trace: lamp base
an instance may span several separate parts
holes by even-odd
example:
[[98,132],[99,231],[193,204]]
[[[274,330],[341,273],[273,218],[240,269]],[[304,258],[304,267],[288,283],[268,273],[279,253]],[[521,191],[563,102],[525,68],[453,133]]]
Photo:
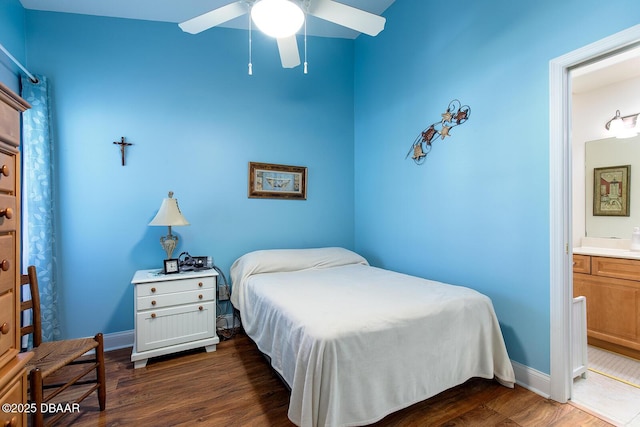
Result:
[[166,259],[170,259],[172,258],[172,254],[176,247],[178,242],[178,237],[174,235],[170,234],[169,235],[160,237],[160,242],[162,247],[165,251],[167,255]]

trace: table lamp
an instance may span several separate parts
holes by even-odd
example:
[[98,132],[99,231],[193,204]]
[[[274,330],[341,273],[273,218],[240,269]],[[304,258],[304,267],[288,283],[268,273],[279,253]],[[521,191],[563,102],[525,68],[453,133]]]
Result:
[[173,199],[173,192],[169,190],[168,198],[163,199],[162,203],[156,215],[149,224],[151,226],[168,226],[168,235],[160,237],[160,242],[167,255],[167,259],[172,259],[172,254],[178,243],[178,237],[172,234],[171,230],[172,226],[181,226],[190,225],[179,209],[177,199]]

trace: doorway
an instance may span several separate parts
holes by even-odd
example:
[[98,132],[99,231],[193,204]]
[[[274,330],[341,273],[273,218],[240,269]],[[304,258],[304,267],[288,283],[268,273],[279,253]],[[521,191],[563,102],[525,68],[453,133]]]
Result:
[[[591,253],[592,249],[585,249],[581,247],[613,247],[629,248],[631,232],[636,224],[640,224],[640,186],[636,185],[638,178],[632,173],[629,200],[634,203],[630,208],[630,216],[594,216],[594,168],[610,167],[614,165],[629,165],[630,170],[638,172],[640,165],[640,136],[618,139],[604,125],[620,110],[624,116],[640,112],[640,99],[630,95],[640,93],[640,47],[627,47],[620,52],[603,59],[570,69],[571,106],[572,188],[572,218],[574,254]],[[624,350],[609,345],[604,341],[587,347],[588,369],[583,376],[578,376],[572,381],[571,403],[583,410],[594,413],[615,425],[627,425],[632,422],[640,422],[640,361],[618,354]],[[583,272],[574,272],[573,279],[574,295],[587,295],[587,302],[591,303],[590,315],[603,326],[594,310],[602,310],[602,303],[594,304],[593,293],[599,286],[590,281],[592,276]],[[615,316],[617,325],[607,325],[613,336],[619,337],[622,330],[634,323],[612,312],[609,317]],[[635,282],[624,282],[615,292],[628,292]],[[622,306],[633,304],[631,300],[620,305],[622,314]],[[586,344],[586,335],[580,342]],[[602,284],[611,282],[607,278]]]
[[638,25],[563,56],[550,61],[550,208],[551,212],[550,243],[551,325],[551,361],[550,394],[551,398],[560,402],[566,402],[571,398],[572,388],[572,357],[570,345],[571,340],[571,307],[573,298],[572,279],[572,253],[573,249],[572,232],[572,171],[571,122],[571,71],[584,65],[602,60],[632,46],[640,44],[640,25]]

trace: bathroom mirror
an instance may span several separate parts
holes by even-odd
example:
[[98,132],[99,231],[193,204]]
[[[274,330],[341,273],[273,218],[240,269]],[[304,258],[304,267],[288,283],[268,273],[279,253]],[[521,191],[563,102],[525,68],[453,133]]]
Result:
[[[633,227],[640,226],[640,136],[625,139],[611,138],[589,141],[585,145],[585,220],[587,237],[612,238],[630,239]],[[631,165],[629,177],[629,200],[630,216],[594,216],[593,200],[594,196],[594,168],[618,166]]]

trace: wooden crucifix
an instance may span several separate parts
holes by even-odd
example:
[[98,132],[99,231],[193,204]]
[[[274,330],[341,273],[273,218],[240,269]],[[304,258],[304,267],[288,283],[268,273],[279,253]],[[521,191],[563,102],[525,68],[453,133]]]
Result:
[[120,145],[121,156],[122,166],[125,166],[125,148],[134,144],[127,142],[125,142],[125,137],[121,137],[121,141],[117,142],[118,141],[114,141],[113,144]]

